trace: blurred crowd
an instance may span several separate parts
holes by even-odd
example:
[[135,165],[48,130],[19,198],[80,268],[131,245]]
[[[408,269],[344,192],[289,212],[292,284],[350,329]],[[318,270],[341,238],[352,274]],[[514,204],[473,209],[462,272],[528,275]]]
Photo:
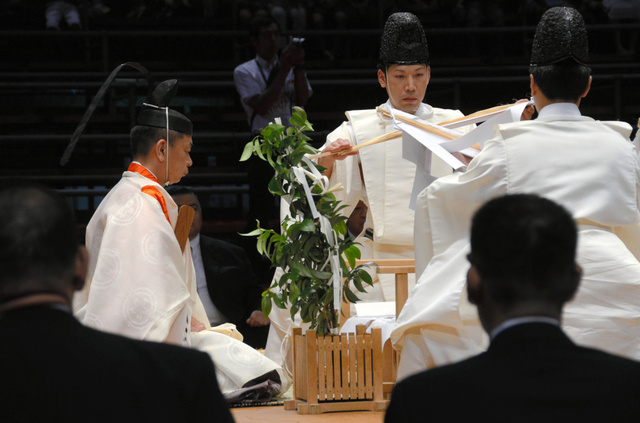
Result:
[[258,14],[271,14],[285,31],[336,29],[379,29],[389,14],[399,11],[413,12],[428,27],[477,27],[534,25],[547,8],[562,5],[576,7],[584,17],[587,24],[614,22],[640,22],[640,0],[401,0],[121,0],[5,0],[0,6],[0,19],[5,29],[50,29],[54,30],[77,29],[134,29],[140,26],[167,25],[173,27],[186,25],[195,27],[237,30],[246,29],[250,20]]

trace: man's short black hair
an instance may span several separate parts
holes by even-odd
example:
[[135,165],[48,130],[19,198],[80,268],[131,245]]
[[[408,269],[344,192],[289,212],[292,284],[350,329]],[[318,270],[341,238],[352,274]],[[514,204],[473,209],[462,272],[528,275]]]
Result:
[[78,241],[73,213],[66,201],[61,195],[39,184],[23,181],[9,181],[0,186],[0,299],[8,299],[27,293],[49,290],[56,291],[60,284],[72,280],[75,269],[75,262],[78,249]]
[[[149,152],[152,146],[156,144],[159,139],[166,139],[166,129],[142,125],[136,125],[131,129],[130,134],[131,150],[133,158],[146,156]],[[185,134],[170,129],[169,132],[170,137],[169,142],[170,146],[173,146],[175,142],[185,136]]]
[[566,101],[577,102],[588,87],[589,79],[591,75],[591,69],[587,66],[578,64],[570,58],[561,62],[555,64],[544,66],[531,66],[529,70],[541,91],[549,100],[554,101],[561,100]]
[[474,266],[498,305],[504,309],[523,302],[542,302],[560,307],[573,296],[577,274],[575,259],[577,239],[577,231],[575,223],[570,213],[561,206],[547,199],[531,194],[518,194],[499,197],[488,202],[476,212],[472,221],[470,262]]
[[279,31],[282,31],[277,21],[270,15],[258,15],[251,20],[249,24],[249,35],[257,40],[259,37],[261,30],[274,24],[277,26]]

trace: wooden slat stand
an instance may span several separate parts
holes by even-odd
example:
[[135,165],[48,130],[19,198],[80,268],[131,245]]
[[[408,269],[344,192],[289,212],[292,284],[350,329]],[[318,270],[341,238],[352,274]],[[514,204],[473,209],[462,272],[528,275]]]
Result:
[[294,399],[285,402],[285,410],[297,410],[299,414],[317,414],[326,412],[363,410],[368,411],[381,411],[386,409],[388,401],[383,398],[381,328],[373,328],[371,334],[365,334],[365,325],[358,325],[355,334],[329,335],[325,336],[317,335],[315,331],[309,330],[303,336],[301,328],[294,329],[293,334],[294,363],[293,368],[293,391]]
[[[404,306],[408,298],[408,275],[415,272],[415,259],[376,259],[374,260],[356,260],[356,266],[369,263],[373,261],[376,266],[376,272],[379,274],[395,274],[395,287],[396,317],[398,317]],[[397,370],[400,357],[396,350],[393,347],[390,339],[387,339],[383,347],[383,376],[384,382],[383,391],[386,398],[390,398],[391,393],[395,384],[397,376]],[[343,309],[348,313],[350,309],[348,303]],[[348,318],[349,314],[344,313]]]

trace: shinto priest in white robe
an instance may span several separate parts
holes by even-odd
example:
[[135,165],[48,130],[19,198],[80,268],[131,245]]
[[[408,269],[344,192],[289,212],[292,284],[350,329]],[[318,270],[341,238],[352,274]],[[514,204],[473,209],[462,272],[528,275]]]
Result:
[[[195,348],[209,353],[214,362],[220,387],[224,394],[239,389],[247,382],[274,370],[279,373],[284,391],[288,388],[289,381],[280,367],[249,346],[229,336],[209,330],[209,322],[197,293],[195,273],[189,247],[182,253],[174,233],[178,212],[177,205],[149,171],[135,161],[116,186],[111,190],[98,207],[87,228],[86,243],[90,259],[86,287],[74,297],[74,312],[83,323],[94,328],[138,339],[176,344]],[[207,325],[207,330],[191,333],[191,317]]]
[[[364,233],[355,240],[363,245],[362,259],[375,259],[414,258],[414,236],[413,231],[414,211],[410,206],[411,191],[416,172],[416,165],[403,158],[402,136],[389,141],[362,148],[357,154],[335,162],[329,185],[343,184],[344,189],[335,192],[336,198],[348,207],[341,212],[348,217],[361,199],[368,206],[368,214]],[[345,112],[348,120],[327,136],[326,145],[340,138],[349,140],[352,145],[358,145],[379,136],[396,130],[393,126],[393,121],[374,109]],[[460,111],[436,108],[422,103],[414,115],[429,123],[439,123],[464,116]],[[379,275],[381,294],[384,301],[395,301],[395,288],[393,275]],[[374,230],[372,239],[366,238],[364,234],[368,228]],[[379,108],[386,110],[393,108],[389,100]]]
[[487,200],[502,195],[516,193],[534,193],[550,199],[566,207],[577,221],[579,232],[577,259],[584,272],[577,295],[564,307],[562,327],[575,342],[640,360],[640,226],[639,196],[640,169],[636,147],[628,140],[631,129],[628,124],[617,122],[600,122],[581,116],[577,106],[567,103],[546,105],[536,120],[495,126],[495,139],[486,142],[482,151],[472,160],[465,173],[459,172],[438,179],[419,195],[416,216],[416,235],[426,238],[425,251],[415,251],[429,258],[427,267],[420,277],[397,321],[391,338],[395,348],[401,351],[398,379],[431,367],[461,360],[484,350],[488,341],[480,326],[475,308],[467,302],[465,286],[471,215]]

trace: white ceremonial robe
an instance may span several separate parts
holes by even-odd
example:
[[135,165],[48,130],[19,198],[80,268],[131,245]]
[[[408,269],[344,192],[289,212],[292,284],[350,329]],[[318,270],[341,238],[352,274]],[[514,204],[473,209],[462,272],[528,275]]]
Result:
[[[284,391],[290,383],[280,367],[249,346],[228,336],[210,330],[209,322],[197,292],[195,273],[189,247],[182,253],[174,233],[179,208],[168,193],[157,183],[135,172],[126,171],[120,181],[108,194],[97,209],[87,227],[86,244],[90,258],[86,286],[74,296],[74,313],[87,326],[137,339],[171,343],[195,348],[209,353],[214,362],[220,387],[224,394],[239,389],[248,381],[276,369],[281,377]],[[158,200],[141,191],[142,186],[154,186],[164,196],[170,223],[167,219]],[[208,330],[191,333],[192,316],[207,326]]]
[[[361,259],[373,259],[414,258],[414,211],[409,207],[411,192],[416,171],[416,165],[402,157],[402,136],[392,140],[363,148],[358,154],[335,162],[334,168],[330,179],[330,187],[341,182],[345,189],[335,192],[336,198],[348,206],[341,213],[349,216],[359,201],[363,200],[369,208],[368,217],[365,228],[373,228],[373,241],[363,252],[369,252],[369,255],[363,255]],[[340,137],[349,140],[354,146],[384,134],[395,131],[392,119],[384,117],[375,110],[346,111],[348,120],[327,136],[327,145]],[[456,110],[441,109],[422,104],[414,115],[430,123],[437,123],[461,117],[462,113]],[[393,275],[384,275],[379,280],[385,301],[395,301],[395,287]],[[379,107],[389,110],[392,106],[387,102]]]
[[396,349],[401,350],[398,379],[431,367],[461,360],[484,350],[488,339],[481,329],[475,308],[467,302],[465,290],[471,216],[485,201],[505,194],[532,193],[551,199],[567,208],[577,220],[579,231],[578,260],[584,273],[577,295],[564,307],[563,328],[575,342],[640,360],[640,252],[639,209],[640,166],[636,149],[628,138],[631,129],[628,124],[617,122],[600,122],[581,116],[576,105],[564,103],[545,106],[537,120],[500,125],[495,128],[496,137],[488,142],[464,173],[459,172],[438,179],[418,196],[416,234],[427,239],[424,251],[415,251],[426,257],[429,264],[419,279],[396,323],[391,339]]

